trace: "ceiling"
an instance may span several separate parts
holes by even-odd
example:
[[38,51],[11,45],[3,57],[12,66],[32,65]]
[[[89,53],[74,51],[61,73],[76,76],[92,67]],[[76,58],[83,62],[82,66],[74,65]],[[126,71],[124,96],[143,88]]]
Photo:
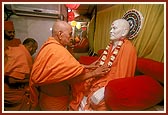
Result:
[[77,8],[77,12],[79,12],[79,14],[84,15],[91,14],[94,8],[97,7],[98,12],[99,11],[109,7],[114,6],[114,4],[79,4],[81,5]]
[[91,14],[93,10],[96,5],[94,4],[80,4],[80,6],[76,9],[78,10],[75,10],[78,14],[83,15],[91,15]]
[[[73,10],[73,11],[81,16],[83,16],[89,19],[91,19],[92,14],[94,9],[96,9],[98,11],[102,10],[113,5],[114,4],[80,4],[80,6],[75,10]],[[60,4],[62,5],[58,4],[15,4],[16,9],[17,7],[20,8],[24,7],[25,11],[27,9],[33,8],[40,9],[38,10],[44,9],[53,11],[59,11],[58,13],[63,13],[67,12],[66,8],[67,9],[64,5],[64,10],[61,10],[61,11],[58,10],[62,7],[60,6],[65,4]],[[8,7],[6,8],[10,10],[11,8],[11,4],[9,4],[4,6]]]
[[92,13],[94,9],[96,6],[97,5],[91,4],[80,4],[80,6],[75,10],[72,11],[76,14],[78,15],[74,17],[76,18],[73,20],[80,21],[89,21],[91,19]]
[[85,17],[86,18],[91,19],[92,14],[94,9],[96,9],[98,11],[102,10],[109,7],[114,6],[114,4],[80,4],[80,6],[75,10],[74,11],[79,14]]

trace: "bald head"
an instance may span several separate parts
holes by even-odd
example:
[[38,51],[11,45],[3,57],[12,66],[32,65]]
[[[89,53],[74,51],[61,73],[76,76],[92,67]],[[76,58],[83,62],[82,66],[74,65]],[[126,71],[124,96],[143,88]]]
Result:
[[52,29],[52,34],[56,33],[60,31],[64,31],[68,28],[72,28],[71,27],[67,22],[63,21],[56,21],[53,26]]
[[111,26],[110,37],[111,40],[120,39],[125,38],[129,32],[130,28],[129,22],[124,19],[118,19],[114,21]]
[[117,20],[116,20],[112,23],[118,23],[119,25],[120,26],[124,28],[125,29],[129,30],[130,28],[129,22],[127,20],[123,19],[119,19]]
[[56,21],[53,26],[52,29],[52,37],[56,40],[61,44],[64,46],[72,44],[70,42],[70,40],[72,36],[72,28],[70,24],[69,24],[65,21]]

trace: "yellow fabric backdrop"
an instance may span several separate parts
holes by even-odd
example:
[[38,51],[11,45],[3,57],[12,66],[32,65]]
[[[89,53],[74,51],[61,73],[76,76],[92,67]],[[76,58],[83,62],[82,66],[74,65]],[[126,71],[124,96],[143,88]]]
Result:
[[89,36],[90,42],[94,42],[93,45],[94,52],[96,52],[100,49],[102,49],[106,47],[109,41],[109,35],[110,27],[112,22],[117,19],[122,18],[126,11],[130,10],[131,9],[135,9],[141,12],[144,18],[144,20],[142,28],[137,37],[130,41],[136,46],[138,57],[143,57],[152,59],[157,61],[164,62],[164,14],[164,4],[119,4],[104,10],[97,13],[96,22],[96,29],[94,35],[94,41],[92,41],[93,39],[93,27],[94,19],[90,21],[91,26],[89,27],[91,30],[89,34]]
[[94,47],[93,45],[94,43],[93,44],[94,40],[94,34],[95,20],[95,15],[90,22],[89,25],[89,27],[88,36],[90,49],[93,51]]

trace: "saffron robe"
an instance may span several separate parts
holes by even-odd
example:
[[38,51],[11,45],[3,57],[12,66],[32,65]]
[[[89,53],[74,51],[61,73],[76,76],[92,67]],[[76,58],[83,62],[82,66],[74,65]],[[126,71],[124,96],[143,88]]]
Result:
[[[24,45],[21,44],[17,47],[10,47],[9,45],[8,49],[5,50],[5,56],[4,73],[5,79],[9,79],[6,77],[11,77],[19,80],[23,80],[28,76],[29,76],[32,66],[33,61],[31,56],[27,49],[26,49]],[[28,96],[29,94],[28,90],[28,86],[23,87],[18,89],[16,88],[11,88],[9,84],[5,82],[4,85],[4,98],[5,110],[11,111],[12,110],[17,111],[26,110],[30,110],[30,101]]]
[[[95,79],[91,78],[90,80],[86,80],[86,81],[79,84],[75,84],[73,87],[73,98],[71,102],[70,103],[70,109],[73,110],[78,111],[78,110],[80,103],[84,96],[86,96],[88,97],[87,101],[87,105],[85,106],[85,110],[99,110],[103,111],[104,110],[108,110],[108,109],[105,104],[105,101],[103,100],[97,105],[91,103],[90,97],[92,96],[94,92],[101,88],[106,86],[110,80],[119,79],[117,78],[133,77],[135,72],[137,57],[136,50],[135,48],[129,40],[125,39],[124,38],[124,42],[119,51],[118,54],[115,59],[111,68],[110,72],[104,76],[97,79]],[[106,58],[105,63],[106,65],[109,61],[112,54],[113,53],[109,51],[107,55],[107,60]],[[112,49],[112,46],[109,47]],[[80,87],[81,89],[78,88]]]
[[6,40],[5,38],[4,43],[4,49],[5,49],[9,46],[14,47],[19,46],[20,43],[21,45],[21,40],[17,38],[15,38],[11,40]]
[[32,70],[30,78],[30,81],[31,101],[35,109],[39,104],[41,110],[56,110],[63,111],[68,109],[69,100],[70,96],[69,91],[70,91],[69,87],[68,80],[79,75],[84,71],[84,67],[70,54],[68,50],[64,47],[52,37],[49,37],[48,39],[41,48],[35,59]]
[[10,45],[6,51],[5,49],[5,69],[4,67],[5,74],[6,76],[10,76],[14,78],[20,79],[24,79],[26,74],[30,74],[31,69],[32,67],[33,61],[32,57],[28,51],[25,47],[25,46],[21,44],[17,47],[10,47]]

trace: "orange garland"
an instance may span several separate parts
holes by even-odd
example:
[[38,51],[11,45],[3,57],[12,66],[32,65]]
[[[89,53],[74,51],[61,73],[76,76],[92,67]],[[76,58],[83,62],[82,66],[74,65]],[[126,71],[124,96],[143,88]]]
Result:
[[[113,54],[112,54],[110,59],[108,63],[108,66],[111,67],[119,51],[121,47],[124,42],[124,40],[120,40],[118,44],[114,50],[113,49]],[[100,61],[99,65],[101,66],[104,65],[105,61],[107,57],[108,51],[109,53],[110,45],[112,43],[108,43],[110,44],[106,47],[106,49],[103,53],[101,58]]]

